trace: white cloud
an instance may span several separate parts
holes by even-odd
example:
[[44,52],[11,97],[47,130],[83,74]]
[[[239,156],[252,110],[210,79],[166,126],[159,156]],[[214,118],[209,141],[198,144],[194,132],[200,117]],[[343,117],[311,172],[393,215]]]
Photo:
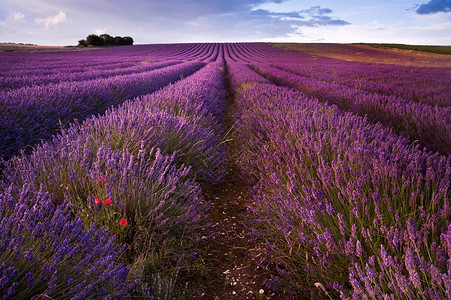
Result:
[[15,22],[21,22],[25,21],[25,15],[19,12],[13,12],[9,17],[9,19]]
[[67,24],[69,21],[64,11],[59,11],[57,15],[46,17],[48,18],[39,18],[35,19],[35,23],[41,25],[45,25],[43,26],[47,29],[51,28],[56,28],[56,25],[61,24]]
[[[0,20],[0,40],[51,45],[64,45],[71,44],[91,33],[101,34],[106,33],[123,36],[128,35],[132,36],[136,43],[243,41],[344,42],[393,42],[439,44],[451,44],[451,13],[447,12],[419,15],[414,9],[406,10],[410,5],[407,0],[385,1],[376,2],[368,0],[335,2],[331,1],[320,4],[312,0],[230,0],[226,1],[208,0],[188,1],[174,0],[160,1],[138,0],[132,2],[124,0],[80,0],[76,1],[64,0],[0,0],[2,9],[6,12]],[[432,0],[423,0],[418,2],[432,2]]]
[[310,27],[298,27],[296,33],[290,34],[288,38],[265,39],[265,41],[278,42],[288,41],[291,42],[314,42],[321,38],[323,42],[338,43],[370,42],[377,43],[394,43],[417,44],[434,44],[451,45],[451,37],[448,32],[451,32],[451,22],[446,22],[438,24],[424,25],[420,26],[416,25],[410,26],[396,26],[373,21],[363,25],[333,26],[320,28]]
[[106,27],[102,28],[99,28],[94,30],[94,33],[98,35],[105,34],[106,32]]
[[2,33],[2,41],[6,41],[8,37],[6,36],[10,35],[14,35],[13,36],[18,32],[19,32],[21,28],[26,26],[26,20],[25,15],[19,12],[12,12],[8,17],[3,20],[0,19],[0,33]]

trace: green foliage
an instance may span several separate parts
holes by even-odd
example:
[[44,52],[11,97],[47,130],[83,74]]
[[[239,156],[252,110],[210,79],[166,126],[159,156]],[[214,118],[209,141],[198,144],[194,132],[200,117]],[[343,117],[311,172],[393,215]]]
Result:
[[134,39],[129,36],[119,37],[121,36],[116,36],[114,37],[108,34],[101,34],[100,36],[95,34],[91,34],[87,36],[86,40],[80,40],[79,42],[79,46],[107,46],[128,45],[133,45],[133,40]]
[[131,37],[127,36],[126,36],[122,38],[121,43],[123,45],[132,45],[134,41],[133,40]]
[[82,39],[78,41],[78,46],[81,47],[87,47],[88,45],[88,44],[85,39]]
[[441,54],[451,55],[451,46],[443,46],[421,45],[417,45],[395,44],[384,44],[386,43],[378,44],[366,44],[364,45],[368,45],[376,47],[390,48],[394,48],[406,50],[411,50],[425,52]]
[[114,38],[108,34],[102,34],[99,36],[102,40],[104,45],[115,45],[115,38]]

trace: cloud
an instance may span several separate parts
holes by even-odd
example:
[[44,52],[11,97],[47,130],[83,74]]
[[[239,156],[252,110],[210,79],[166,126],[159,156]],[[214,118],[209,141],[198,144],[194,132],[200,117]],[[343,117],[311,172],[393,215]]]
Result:
[[104,27],[102,28],[98,28],[94,30],[94,33],[98,35],[105,34],[107,29],[108,28]]
[[300,13],[312,15],[313,16],[318,15],[322,15],[329,14],[333,12],[331,9],[327,8],[322,8],[319,6],[314,6],[310,8],[305,10],[301,10]]
[[[283,7],[288,0],[198,0],[193,1],[179,0],[152,1],[146,0],[134,0],[132,4],[127,0],[20,0],[1,0],[14,5],[14,10],[21,11],[29,18],[35,21],[29,27],[15,25],[16,30],[31,32],[28,36],[22,35],[21,39],[30,42],[44,44],[67,44],[78,40],[92,33],[100,34],[107,33],[114,35],[131,35],[137,43],[193,42],[250,41],[260,41],[267,38],[287,37],[297,32],[298,28],[336,26],[349,25],[350,23],[334,15],[332,9],[319,6],[298,6],[287,9]],[[66,33],[65,39],[57,38],[55,34],[49,36],[47,30],[58,27],[66,23],[73,23],[73,26],[66,26],[59,33]],[[277,12],[263,7],[268,6],[277,6]],[[56,13],[53,7],[58,7],[61,11]],[[9,35],[13,38],[20,39],[18,35]]]
[[432,14],[440,12],[451,12],[451,0],[432,0],[425,4],[421,4],[416,10],[417,14],[425,15],[428,14]]
[[344,20],[334,18],[327,15],[333,12],[330,8],[322,8],[319,6],[313,6],[308,9],[291,12],[271,12],[261,9],[253,11],[256,12],[260,12],[260,14],[266,14],[271,17],[276,18],[285,21],[290,21],[293,26],[313,27],[324,26],[337,26],[350,25],[350,23]]
[[44,19],[43,18],[39,18],[35,19],[35,23],[40,25],[44,25],[45,28],[48,29],[52,27],[52,28],[56,28],[56,25],[68,23],[68,19],[65,12],[63,11],[59,11],[58,14],[54,15],[55,16],[50,16]]
[[[343,20],[337,19],[327,15],[333,12],[332,10],[318,6],[305,10],[281,12],[275,12],[264,9],[254,9],[244,10],[240,12],[226,13],[211,15],[206,15],[195,19],[191,22],[184,23],[183,21],[179,24],[173,22],[171,27],[166,30],[175,32],[180,24],[185,24],[182,35],[186,38],[191,36],[200,37],[206,36],[210,41],[213,37],[218,41],[256,41],[267,38],[287,37],[293,34],[301,27],[337,26],[351,24]],[[178,35],[180,40],[180,34],[172,33],[164,37],[174,36]],[[175,42],[178,39],[174,38]]]
[[0,33],[2,33],[3,40],[7,35],[11,34],[13,35],[17,33],[19,28],[25,27],[27,25],[26,18],[24,14],[19,12],[14,12],[10,14],[3,20],[0,19]]
[[[180,20],[187,20],[208,15],[218,15],[228,13],[238,13],[249,10],[258,5],[269,3],[274,3],[279,4],[289,0],[195,0],[191,1],[181,0],[168,0],[160,1],[138,0],[131,1],[129,0],[79,0],[75,1],[71,0],[21,0],[21,5],[26,5],[35,9],[41,11],[44,6],[47,11],[51,6],[64,7],[66,11],[73,13],[82,11],[87,12],[95,12],[98,16],[102,15],[104,16],[109,15],[119,19],[160,19],[165,18],[167,21],[176,19]],[[2,0],[9,2],[17,2],[17,0]]]
[[312,27],[325,26],[337,26],[350,25],[350,23],[344,20],[334,18],[327,15],[333,12],[330,8],[322,8],[319,6],[314,6],[305,10],[301,10],[299,14],[305,15],[306,21],[302,22],[302,26]]
[[19,12],[13,12],[8,18],[13,21],[16,22],[21,22],[25,21],[25,15]]
[[[174,42],[182,39],[185,41],[254,41],[267,37],[271,37],[284,36],[293,30],[291,17],[299,15],[283,14],[276,14],[263,10],[258,10],[254,11],[246,11],[203,16],[195,19],[190,23],[183,22],[172,24],[171,28],[166,28],[166,35],[161,34],[162,38],[171,38]],[[183,28],[182,32],[179,28]]]
[[[286,37],[293,33],[301,26],[333,26],[348,25],[348,22],[334,17],[331,9],[316,6],[303,10],[274,12],[267,9],[259,9],[257,5],[264,2],[280,3],[283,1],[253,1],[245,0],[217,1],[213,0],[186,1],[169,0],[158,2],[133,2],[143,6],[132,10],[136,12],[133,18],[136,25],[130,25],[128,16],[125,20],[118,20],[125,15],[131,14],[131,10],[115,18],[115,23],[99,23],[98,27],[107,27],[110,34],[132,34],[136,43],[151,42],[163,43],[168,42],[196,42],[209,41],[214,42],[237,41],[258,41],[266,38],[281,37]],[[125,33],[117,31],[119,24],[124,24],[120,27]],[[166,5],[172,6],[170,10],[166,12]],[[149,11],[145,16],[141,17],[140,14]],[[153,7],[147,10],[143,8],[144,6]]]
[[[155,13],[174,14],[189,17],[195,16],[196,17],[206,15],[219,15],[233,12],[237,13],[251,10],[252,8],[265,3],[275,3],[279,4],[288,0],[230,0],[226,1],[222,0],[198,0],[194,1],[176,0],[154,1],[142,0],[138,0],[141,6],[146,6],[153,9],[146,12],[148,13],[157,12]],[[129,0],[120,0],[118,2],[126,2]]]
[[301,13],[295,11],[293,12],[271,12],[267,10],[263,9],[258,9],[250,11],[249,16],[250,18],[254,17],[255,18],[269,18],[276,19],[282,21],[297,21],[306,19],[300,14]]
[[294,28],[301,26],[302,27],[332,26],[337,26],[350,25],[350,23],[344,20],[334,18],[327,15],[333,12],[330,8],[322,8],[319,6],[314,6],[307,9],[297,11],[285,12],[272,12],[265,9],[258,9],[252,10],[252,14],[256,15],[265,16],[268,18],[278,19],[279,21],[290,22],[291,26],[291,33]]
[[[353,24],[346,26],[310,27],[300,27],[298,31],[286,38],[277,38],[265,39],[269,42],[318,42],[318,39],[324,39],[320,42],[337,43],[354,43],[358,42],[377,43],[393,43],[414,44],[437,45],[435,44],[447,45],[451,45],[451,37],[448,32],[451,32],[451,21],[439,22],[425,26],[423,25],[402,26],[397,24],[383,24],[374,21],[366,24]],[[382,26],[385,30],[379,30]]]

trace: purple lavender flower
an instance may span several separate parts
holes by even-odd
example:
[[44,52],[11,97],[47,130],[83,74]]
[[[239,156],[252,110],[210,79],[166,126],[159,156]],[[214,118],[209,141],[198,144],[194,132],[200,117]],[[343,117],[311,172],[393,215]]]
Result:
[[[272,247],[259,253],[259,263],[277,267],[282,263],[287,276],[279,275],[278,286],[292,286],[300,295],[306,290],[316,293],[310,286],[295,288],[290,282],[316,282],[321,278],[323,287],[332,287],[334,282],[356,288],[339,291],[344,298],[351,296],[401,298],[407,295],[411,297],[425,295],[423,280],[429,277],[427,263],[443,267],[446,255],[443,250],[431,252],[427,247],[428,241],[437,241],[446,228],[450,213],[443,214],[439,207],[449,207],[450,158],[432,153],[413,145],[405,136],[419,138],[422,143],[445,153],[449,150],[441,136],[442,132],[431,138],[429,126],[447,129],[447,108],[436,109],[426,104],[419,104],[328,82],[331,77],[321,77],[321,73],[303,69],[300,60],[310,66],[308,54],[274,52],[266,50],[275,55],[261,62],[248,56],[251,66],[260,75],[282,86],[276,86],[247,71],[238,72],[235,66],[247,59],[239,54],[226,56],[229,75],[235,93],[234,116],[239,128],[234,136],[237,141],[238,164],[242,170],[256,178],[254,205],[250,210],[258,221],[257,239],[270,240]],[[297,75],[281,70],[282,66],[314,75],[317,79]],[[414,249],[415,267],[404,259],[407,247]],[[431,295],[438,293],[446,298],[446,286],[437,287],[427,292]],[[392,125],[396,130],[367,122],[373,118],[380,118],[382,123]],[[352,281],[336,274],[349,274],[349,266],[356,266]],[[330,244],[339,246],[325,248],[326,232],[331,232]],[[293,91],[283,86],[300,88],[302,92]],[[331,69],[314,62],[314,67]],[[409,126],[414,123],[418,125],[417,132]],[[369,114],[367,118],[359,118],[357,114]],[[412,271],[411,276],[406,277],[408,267]],[[336,103],[341,110],[325,101]],[[410,118],[417,114],[425,117]],[[407,118],[408,122],[395,123]]]
[[[116,261],[123,251],[123,246],[113,244],[114,239],[104,230],[97,229],[95,225],[88,231],[84,231],[84,225],[79,218],[72,220],[68,219],[71,213],[68,205],[56,207],[53,203],[53,199],[48,193],[34,190],[26,186],[21,190],[11,186],[0,194],[0,206],[3,213],[0,220],[1,225],[5,230],[0,239],[0,245],[15,243],[18,250],[25,254],[16,260],[12,258],[10,251],[5,249],[0,252],[0,259],[2,263],[0,270],[0,292],[10,298],[22,299],[44,294],[50,297],[58,295],[60,297],[74,297],[81,294],[88,296],[93,295],[125,295],[128,291],[126,281],[128,274],[128,267]],[[82,278],[88,278],[92,287],[89,292],[86,285],[80,285],[77,290],[70,291],[74,279],[78,282]],[[91,256],[96,247],[100,249],[101,255]],[[67,265],[73,265],[84,272],[75,272]],[[28,236],[43,236],[38,239],[28,240]],[[99,276],[104,276],[106,281],[99,281]],[[31,249],[43,249],[37,252]],[[69,282],[66,278],[73,278]]]

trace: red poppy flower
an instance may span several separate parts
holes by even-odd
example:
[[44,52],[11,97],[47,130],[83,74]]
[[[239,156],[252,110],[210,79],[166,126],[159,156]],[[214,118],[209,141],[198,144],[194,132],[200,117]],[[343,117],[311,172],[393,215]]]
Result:
[[95,198],[95,204],[97,204],[101,203],[101,199],[99,198]]
[[125,219],[121,219],[120,221],[120,225],[125,226],[127,225],[127,220]]
[[104,202],[105,205],[110,205],[111,203],[111,199],[106,199]]
[[105,183],[105,180],[103,176],[101,176],[98,178],[98,182],[101,183]]

